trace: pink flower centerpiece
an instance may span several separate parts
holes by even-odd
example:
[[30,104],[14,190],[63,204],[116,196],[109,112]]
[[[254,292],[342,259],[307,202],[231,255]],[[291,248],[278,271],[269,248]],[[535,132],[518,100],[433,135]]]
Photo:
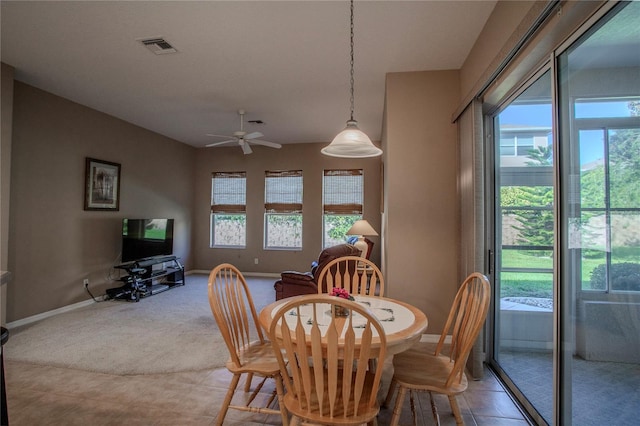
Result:
[[350,295],[348,291],[346,289],[334,287],[332,290],[331,295],[349,300],[354,300],[354,297]]
[[[351,296],[347,290],[342,288],[338,288],[334,287],[330,294],[333,296],[341,298],[348,300],[355,300],[353,296]],[[334,305],[334,311],[336,316],[349,316],[349,310],[341,306]]]

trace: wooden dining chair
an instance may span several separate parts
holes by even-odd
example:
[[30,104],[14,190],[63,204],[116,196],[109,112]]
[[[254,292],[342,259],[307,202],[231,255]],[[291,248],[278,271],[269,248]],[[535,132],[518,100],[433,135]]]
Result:
[[[408,350],[395,355],[393,361],[394,373],[384,405],[389,404],[395,391],[399,386],[399,389],[391,421],[391,426],[397,426],[406,392],[410,391],[412,413],[415,425],[416,417],[413,401],[413,391],[429,391],[434,419],[439,426],[439,417],[433,398],[433,393],[447,394],[457,425],[464,425],[456,397],[466,390],[468,382],[464,369],[470,352],[486,318],[490,301],[490,287],[488,279],[480,273],[472,273],[465,280],[456,295],[444,328],[434,352],[428,343],[420,342]],[[445,341],[451,330],[451,341],[447,351],[448,355],[442,353]]]
[[[212,312],[229,351],[230,357],[225,366],[233,375],[231,382],[216,421],[216,425],[222,425],[229,408],[243,411],[274,414],[280,414],[284,425],[288,425],[288,415],[282,401],[284,390],[279,364],[274,355],[270,342],[263,337],[263,333],[259,325],[255,307],[245,279],[241,273],[235,266],[226,263],[217,266],[210,273],[208,284],[208,296]],[[230,405],[240,378],[246,372],[245,392],[249,392],[253,374],[263,378],[246,401],[246,405]],[[276,392],[268,401],[265,407],[255,407],[251,405],[268,377],[276,380]],[[277,394],[280,410],[269,408]]]
[[331,293],[333,287],[346,289],[350,294],[355,295],[384,296],[384,278],[379,268],[371,261],[365,258],[358,256],[344,256],[335,259],[328,263],[319,274],[318,281],[318,293]]
[[[300,421],[323,425],[354,425],[363,424],[376,425],[379,408],[377,396],[383,369],[373,371],[358,366],[367,365],[370,360],[384,359],[386,352],[386,335],[381,324],[367,307],[349,300],[329,295],[306,295],[295,297],[278,310],[271,323],[269,336],[279,363],[286,390],[284,401],[287,411],[293,415],[291,425],[296,424]],[[337,316],[335,306],[341,306],[349,311],[346,317]],[[284,360],[289,360],[288,371]]]

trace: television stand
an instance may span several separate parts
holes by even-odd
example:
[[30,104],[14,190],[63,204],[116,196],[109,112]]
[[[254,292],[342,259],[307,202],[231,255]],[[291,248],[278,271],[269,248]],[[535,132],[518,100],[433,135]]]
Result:
[[180,263],[176,256],[171,255],[169,256],[157,256],[140,259],[114,266],[118,269],[126,270],[128,274],[120,279],[124,284],[120,287],[108,289],[107,294],[111,299],[124,300],[136,302],[145,297],[163,292],[176,286],[185,284],[184,267]]

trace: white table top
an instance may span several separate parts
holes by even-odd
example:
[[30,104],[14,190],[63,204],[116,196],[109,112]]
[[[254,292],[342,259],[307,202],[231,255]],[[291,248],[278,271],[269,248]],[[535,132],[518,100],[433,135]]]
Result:
[[[382,324],[387,338],[387,352],[392,353],[397,353],[405,350],[418,340],[427,327],[428,321],[425,315],[418,309],[405,303],[389,298],[366,296],[355,296],[355,302],[367,307]],[[260,322],[264,329],[268,331],[273,317],[285,303],[289,302],[294,298],[286,298],[268,305],[260,312]],[[322,334],[326,331],[327,327],[331,320],[331,304],[318,304],[316,313]],[[284,316],[289,326],[293,329],[298,320],[296,310],[292,310]],[[358,328],[358,323],[364,324],[364,319],[359,313],[354,313],[352,320],[355,326],[356,338],[362,330]],[[312,318],[312,305],[301,306],[300,316]],[[303,326],[310,329],[311,325],[303,321]],[[374,329],[374,337],[376,332]]]

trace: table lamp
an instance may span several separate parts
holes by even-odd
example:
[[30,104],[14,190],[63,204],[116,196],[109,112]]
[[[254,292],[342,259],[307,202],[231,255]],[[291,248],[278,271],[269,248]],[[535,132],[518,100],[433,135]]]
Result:
[[347,232],[347,235],[358,235],[358,241],[353,245],[361,250],[361,257],[367,258],[369,247],[365,240],[364,236],[378,236],[378,234],[367,221],[363,219],[364,220],[357,220]]

